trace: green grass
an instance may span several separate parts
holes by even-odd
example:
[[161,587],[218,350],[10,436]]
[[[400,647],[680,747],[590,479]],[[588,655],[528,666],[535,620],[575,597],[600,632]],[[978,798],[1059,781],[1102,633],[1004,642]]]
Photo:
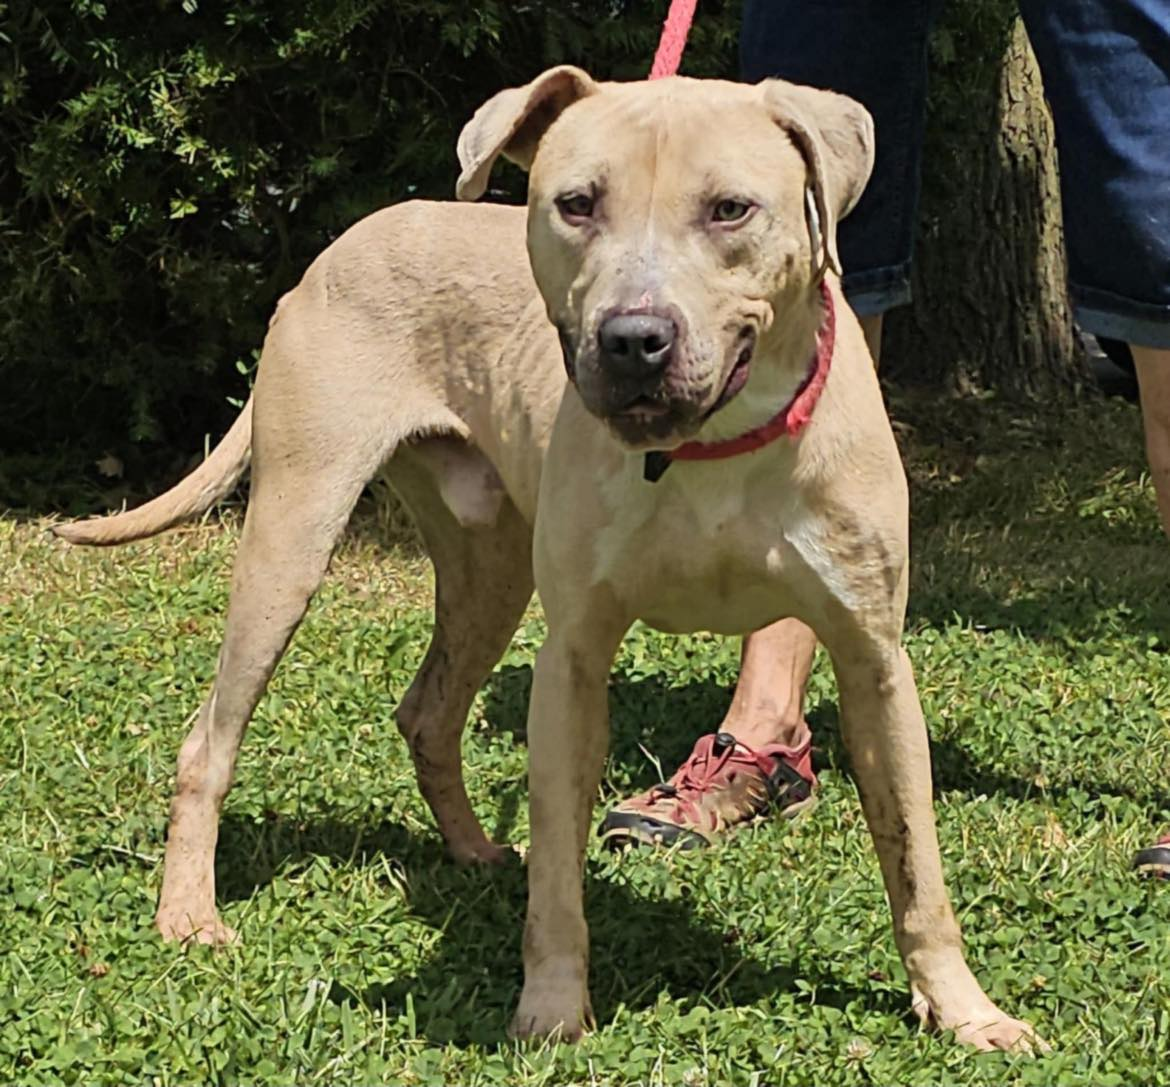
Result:
[[[176,748],[214,670],[237,518],[117,551],[74,551],[46,538],[43,523],[0,520],[0,927],[0,1081],[24,1083],[569,1083],[1149,1083],[1170,1081],[1170,886],[1136,880],[1128,860],[1170,816],[1170,549],[1158,532],[1134,409],[1106,403],[1036,420],[995,404],[897,403],[900,437],[913,473],[915,576],[908,639],[932,733],[944,861],[974,970],[998,1002],[1033,1021],[1055,1048],[1043,1059],[974,1055],[912,1024],[877,868],[838,737],[832,677],[820,661],[808,696],[823,785],[820,806],[797,825],[762,824],[701,855],[589,855],[587,884],[598,1031],[578,1046],[514,1047],[503,1034],[519,989],[524,870],[460,871],[445,858],[391,717],[428,637],[429,571],[406,547],[381,548],[376,516],[350,540],[255,718],[224,813],[218,867],[222,913],[245,939],[237,949],[181,951],[159,944],[151,927]],[[599,804],[655,779],[640,743],[669,766],[721,717],[735,673],[737,644],[711,637],[671,638],[637,627],[625,643],[613,676],[614,750]],[[473,801],[490,831],[526,842],[524,712],[541,622],[535,607],[479,701],[465,744]]]

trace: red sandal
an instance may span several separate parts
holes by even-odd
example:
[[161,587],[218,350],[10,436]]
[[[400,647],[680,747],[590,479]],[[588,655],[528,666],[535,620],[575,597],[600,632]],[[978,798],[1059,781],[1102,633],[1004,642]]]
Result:
[[660,783],[641,795],[622,801],[607,814],[597,832],[609,846],[618,847],[629,844],[670,845],[693,848],[709,845],[725,830],[771,812],[789,818],[809,809],[815,802],[816,779],[811,766],[811,739],[795,750],[774,743],[755,750],[739,742],[729,732],[702,736],[685,762],[668,782]]

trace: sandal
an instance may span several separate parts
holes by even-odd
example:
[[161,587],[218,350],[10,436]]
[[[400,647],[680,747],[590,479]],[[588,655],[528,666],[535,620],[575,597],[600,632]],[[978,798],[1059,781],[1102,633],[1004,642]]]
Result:
[[1164,878],[1170,878],[1170,834],[1166,834],[1153,846],[1145,849],[1139,850],[1135,856],[1133,864],[1135,868],[1149,875]]
[[722,732],[701,737],[691,754],[668,782],[657,784],[641,795],[622,801],[606,815],[597,832],[610,847],[638,844],[699,848],[711,844],[726,830],[772,812],[789,819],[813,806],[816,779],[811,766],[811,738],[796,750],[774,743],[755,750],[737,741],[731,734]]

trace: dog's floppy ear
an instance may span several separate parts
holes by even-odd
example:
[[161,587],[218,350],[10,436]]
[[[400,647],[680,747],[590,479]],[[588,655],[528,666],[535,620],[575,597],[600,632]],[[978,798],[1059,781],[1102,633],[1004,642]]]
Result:
[[869,112],[853,99],[833,92],[793,84],[780,80],[768,80],[761,84],[767,107],[776,122],[789,133],[804,157],[808,171],[810,197],[806,211],[813,248],[815,274],[818,281],[828,267],[840,274],[836,241],[836,225],[856,204],[870,176],[874,154],[874,126]]
[[526,86],[504,90],[480,107],[462,130],[456,147],[462,172],[456,186],[456,194],[459,200],[475,200],[485,191],[491,170],[497,158],[502,154],[525,169],[529,168],[542,135],[564,109],[577,100],[598,91],[597,85],[585,71],[570,65],[562,65],[546,71]]

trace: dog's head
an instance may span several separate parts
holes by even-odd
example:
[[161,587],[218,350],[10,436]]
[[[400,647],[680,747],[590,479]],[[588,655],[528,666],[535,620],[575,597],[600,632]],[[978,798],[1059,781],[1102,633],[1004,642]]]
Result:
[[462,131],[458,147],[462,171],[456,194],[474,200],[484,192],[492,165],[501,154],[529,170],[528,246],[534,277],[563,345],[566,367],[586,406],[630,449],[670,449],[693,435],[708,416],[740,392],[770,332],[774,316],[815,288],[827,269],[837,270],[835,223],[853,207],[869,177],[873,153],[872,121],[863,107],[841,95],[771,80],[755,85],[673,78],[650,82],[599,84],[578,68],[563,66],[547,71],[527,86],[503,91],[484,105]]

